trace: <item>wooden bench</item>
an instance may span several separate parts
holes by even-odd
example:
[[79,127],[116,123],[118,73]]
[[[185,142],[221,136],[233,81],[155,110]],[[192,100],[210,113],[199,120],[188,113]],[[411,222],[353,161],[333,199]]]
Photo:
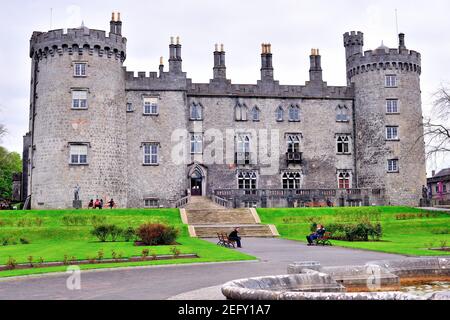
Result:
[[230,248],[236,248],[235,245],[235,241],[229,240],[227,235],[219,233],[217,233],[218,239],[219,240],[217,244],[218,245]]
[[326,232],[323,237],[315,239],[315,241],[314,241],[316,245],[328,246],[332,246],[331,240],[330,242],[332,235],[330,232]]

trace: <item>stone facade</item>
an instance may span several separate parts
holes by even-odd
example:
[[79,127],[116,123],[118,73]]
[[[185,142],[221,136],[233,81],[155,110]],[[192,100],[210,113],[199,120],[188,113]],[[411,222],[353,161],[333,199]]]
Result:
[[[421,190],[426,180],[423,142],[414,143],[421,136],[420,55],[404,48],[404,36],[400,35],[399,49],[379,49],[362,53],[363,33],[349,33],[344,35],[347,58],[348,86],[329,86],[322,79],[321,57],[315,48],[310,55],[310,80],[304,85],[292,86],[282,85],[274,79],[271,46],[263,43],[261,58],[261,78],[256,85],[233,84],[226,76],[225,50],[215,45],[213,79],[208,83],[193,83],[182,70],[181,43],[173,38],[170,45],[169,71],[165,70],[162,60],[158,72],[130,72],[122,65],[126,58],[126,39],[122,37],[120,17],[113,15],[110,33],[85,28],[32,33],[30,56],[33,60],[30,114],[30,132],[24,140],[25,189],[31,197],[31,208],[71,208],[75,184],[80,186],[83,204],[94,198],[114,199],[120,207],[176,206],[178,200],[191,194],[220,197],[236,206],[294,206],[320,202],[337,205],[419,205]],[[73,145],[87,145],[86,163],[74,163],[71,154]],[[73,90],[87,90],[87,108],[73,108]],[[399,126],[400,141],[386,141],[386,126]],[[397,99],[401,109],[394,114],[386,114],[386,99]],[[202,142],[198,153],[191,153],[191,134],[196,134]],[[397,75],[398,85],[394,88],[385,88],[385,75]],[[77,63],[85,64],[86,75],[76,76],[73,71]],[[244,173],[255,177],[254,186],[237,178]],[[395,158],[400,169],[388,174],[388,162]],[[338,149],[337,141],[340,136],[348,139],[345,151]],[[298,138],[299,147],[288,151],[287,140]],[[237,141],[248,137],[249,143],[242,154]],[[294,186],[282,180],[285,174],[297,176]],[[150,146],[155,146],[157,160],[149,154]],[[339,183],[338,178],[341,173],[347,174],[347,181]],[[243,154],[245,162],[235,161]],[[193,118],[193,108],[199,111]]]

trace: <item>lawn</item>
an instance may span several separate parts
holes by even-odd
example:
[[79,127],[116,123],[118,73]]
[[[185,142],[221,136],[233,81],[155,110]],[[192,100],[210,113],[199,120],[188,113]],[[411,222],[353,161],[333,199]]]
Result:
[[[383,236],[380,242],[349,242],[332,240],[333,244],[339,246],[415,256],[449,256],[450,252],[428,250],[429,247],[438,248],[443,245],[450,246],[450,214],[446,213],[423,211],[419,209],[404,207],[364,207],[360,208],[318,208],[270,209],[258,209],[258,213],[265,224],[275,224],[282,238],[306,242],[305,236],[309,234],[312,221],[326,225],[332,223],[353,223],[364,216],[374,222],[380,222],[383,229]],[[407,220],[400,220],[402,215],[407,215]]]
[[[163,254],[171,254],[171,250],[174,246],[160,246],[150,247],[134,246],[133,242],[124,242],[121,238],[116,242],[109,242],[103,243],[90,234],[93,221],[101,221],[108,224],[115,224],[123,228],[131,227],[135,228],[145,222],[157,222],[175,226],[180,232],[176,247],[184,254],[197,254],[200,258],[192,259],[166,260],[103,264],[82,265],[80,269],[85,269],[170,264],[176,264],[249,260],[254,260],[255,258],[236,251],[217,246],[206,241],[189,237],[186,226],[182,224],[179,213],[177,209],[123,209],[119,210],[77,210],[31,211],[0,211],[0,265],[4,265],[10,256],[20,263],[26,263],[31,255],[36,262],[41,256],[44,262],[59,262],[64,260],[64,256],[74,257],[79,261],[97,256],[99,251],[103,251],[105,260],[112,258],[113,251],[124,258],[135,256],[141,256],[143,249],[149,249],[150,253]],[[61,271],[65,271],[66,267],[52,267],[4,271],[0,271],[0,277],[4,277]],[[64,223],[64,217],[74,217],[84,217],[84,222],[77,226],[71,226]],[[18,244],[14,245],[1,246],[4,238],[10,239]],[[21,244],[20,238],[28,240],[31,244]]]

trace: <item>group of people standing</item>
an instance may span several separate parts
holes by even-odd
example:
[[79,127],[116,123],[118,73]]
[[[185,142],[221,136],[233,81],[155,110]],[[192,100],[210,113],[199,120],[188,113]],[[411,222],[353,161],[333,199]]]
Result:
[[[95,201],[92,199],[91,199],[88,205],[88,209],[103,209],[104,205],[104,203],[103,199],[96,199]],[[109,208],[112,209],[116,206],[116,205],[113,199],[112,199],[108,202],[107,203]]]

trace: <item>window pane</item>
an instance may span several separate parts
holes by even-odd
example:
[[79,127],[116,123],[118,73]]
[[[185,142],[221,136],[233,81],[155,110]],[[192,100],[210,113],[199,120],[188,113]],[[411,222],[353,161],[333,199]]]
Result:
[[82,164],[86,164],[87,162],[87,155],[80,155],[80,163]]
[[86,101],[87,97],[87,91],[83,90],[84,91],[79,90],[81,91],[72,91],[72,98],[75,99],[85,99]]
[[71,155],[71,163],[76,164],[78,163],[78,155]]

